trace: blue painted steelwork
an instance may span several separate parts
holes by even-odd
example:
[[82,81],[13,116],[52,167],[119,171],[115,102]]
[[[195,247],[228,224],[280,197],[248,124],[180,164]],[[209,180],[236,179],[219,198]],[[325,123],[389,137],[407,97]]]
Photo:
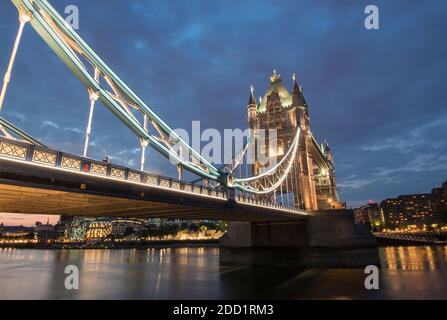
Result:
[[[280,184],[276,183],[268,187],[258,187],[260,181],[266,174],[248,178],[233,178],[231,172],[225,172],[216,168],[183,140],[120,78],[112,70],[83,40],[66,22],[50,4],[47,0],[11,0],[21,13],[31,17],[30,24],[57,55],[89,91],[89,93],[93,94],[142,141],[147,142],[162,155],[202,178],[215,181],[224,186],[255,194],[264,194],[272,191]],[[146,117],[158,133],[158,137],[150,133],[131,110],[133,108]],[[282,181],[289,171],[287,169],[277,180]],[[100,79],[105,81],[109,88],[102,84]],[[276,173],[277,166],[271,172]],[[290,163],[296,154],[293,154]],[[296,143],[293,149],[296,150]]]
[[[99,100],[132,131],[140,138],[148,141],[151,146],[167,158],[177,161],[186,169],[200,176],[225,183],[219,171],[185,142],[146,104],[139,98],[81,38],[65,21],[46,0],[11,0],[16,7],[23,9],[32,16],[30,24],[66,65],[83,84],[87,88],[99,94]],[[128,106],[135,108],[150,119],[153,125],[165,135],[164,140],[149,134],[128,108]],[[97,69],[113,89],[120,100],[101,85],[91,74],[81,58]],[[191,160],[186,161],[170,148],[167,142],[167,137],[180,145],[183,151]]]

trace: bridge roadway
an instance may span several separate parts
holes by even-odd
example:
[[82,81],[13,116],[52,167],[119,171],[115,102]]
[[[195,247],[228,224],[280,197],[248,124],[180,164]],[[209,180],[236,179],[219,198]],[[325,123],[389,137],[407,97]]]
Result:
[[0,212],[5,213],[93,216],[142,217],[221,220],[234,221],[256,221],[301,220],[312,214],[301,210],[287,208],[279,205],[257,201],[234,195],[234,190],[230,189],[225,191],[213,189],[108,163],[87,158],[16,140],[0,137]]

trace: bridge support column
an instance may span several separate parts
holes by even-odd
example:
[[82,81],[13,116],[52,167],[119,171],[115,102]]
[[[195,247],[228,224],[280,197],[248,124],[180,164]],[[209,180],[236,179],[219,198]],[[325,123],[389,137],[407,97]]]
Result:
[[[141,138],[140,140],[141,148],[141,156],[140,167],[140,171],[144,171],[145,162],[145,158],[146,148],[148,145],[148,141],[144,140],[146,139]],[[148,120],[146,113],[144,116],[144,122],[143,126],[146,132],[147,132]]]
[[24,28],[27,22],[31,21],[31,14],[27,12],[23,9],[19,9],[19,21],[20,23],[17,35],[15,40],[7,70],[5,74],[2,88],[0,94],[0,111],[1,111],[6,94],[7,89],[11,78],[12,71],[15,61],[17,53],[20,43]]
[[222,238],[220,245],[220,263],[227,265],[255,265],[317,267],[364,267],[368,265],[380,265],[376,240],[363,228],[354,224],[353,214],[352,210],[334,210],[330,211],[317,212],[315,216],[308,217],[304,220],[269,222],[230,222],[229,232]]
[[[87,157],[88,148],[89,146],[91,133],[93,117],[95,103],[96,101],[99,97],[99,92],[95,92],[94,89],[89,88],[88,91],[90,102],[89,114],[88,121],[85,134],[84,148],[83,151],[83,157]],[[95,81],[99,81],[99,78],[100,74],[98,68],[95,68],[95,76],[94,74]]]

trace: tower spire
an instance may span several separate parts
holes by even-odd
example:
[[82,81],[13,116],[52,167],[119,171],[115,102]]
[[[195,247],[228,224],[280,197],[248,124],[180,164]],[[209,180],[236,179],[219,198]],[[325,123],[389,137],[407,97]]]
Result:
[[256,115],[258,104],[257,106],[256,100],[254,94],[254,89],[253,85],[250,85],[250,95],[247,107],[248,118],[249,120],[254,118]]
[[301,91],[297,83],[297,80],[296,75],[294,72],[292,76],[293,84],[293,93],[297,93],[301,92]]
[[307,115],[308,113],[308,108],[307,103],[304,97],[301,86],[298,83],[297,79],[296,74],[292,75],[293,84],[292,101],[292,105],[295,106],[301,106],[305,108],[305,111]]
[[252,84],[250,87],[250,96],[248,104],[248,106],[252,105],[256,105],[254,106],[258,105],[256,104],[256,100],[254,96],[254,87]]

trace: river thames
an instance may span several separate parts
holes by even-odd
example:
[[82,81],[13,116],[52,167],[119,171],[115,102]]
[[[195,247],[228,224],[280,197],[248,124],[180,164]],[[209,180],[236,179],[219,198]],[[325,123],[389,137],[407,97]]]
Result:
[[[364,286],[365,275],[361,269],[353,269],[242,267],[219,266],[219,249],[214,247],[106,250],[36,250],[0,248],[0,299],[447,299],[447,246],[419,246],[417,247],[388,247],[380,248],[381,265],[379,290],[367,291]],[[67,265],[77,265],[80,275],[79,290],[66,290],[64,286],[65,277],[64,270]]]

